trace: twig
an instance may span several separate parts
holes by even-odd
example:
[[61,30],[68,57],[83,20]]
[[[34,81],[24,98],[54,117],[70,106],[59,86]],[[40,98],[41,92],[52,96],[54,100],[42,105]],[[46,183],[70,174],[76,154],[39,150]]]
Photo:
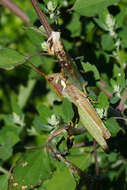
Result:
[[123,117],[112,117],[115,119],[120,120],[125,120],[123,121],[127,122],[127,119]]
[[54,132],[47,138],[46,145],[46,149],[50,152],[52,152],[50,153],[59,160],[63,162],[68,166],[69,166],[69,168],[73,171],[71,172],[77,173],[80,177],[84,176],[84,172],[83,172],[76,166],[68,160],[63,157],[60,153],[56,152],[56,149],[51,146],[50,143],[55,137],[59,135],[67,132],[68,126],[66,126]]
[[96,146],[96,142],[95,139],[93,144],[94,148],[94,153],[95,165],[96,175],[98,176],[99,175],[99,171],[97,157],[97,153]]
[[40,20],[40,21],[44,28],[48,36],[50,36],[53,30],[49,24],[48,23],[47,19],[45,15],[40,9],[37,5],[37,0],[31,0],[31,2]]
[[117,107],[117,111],[118,110],[121,112],[125,111],[124,110],[124,106],[125,102],[127,99],[127,87],[124,91],[123,95],[119,104]]
[[4,5],[6,7],[12,12],[19,17],[20,17],[21,21],[22,20],[27,24],[29,24],[29,19],[27,15],[14,3],[10,0],[1,0],[0,4]]
[[104,88],[107,86],[104,80],[102,79],[101,79],[98,85],[98,88],[106,94],[109,100],[112,96],[113,96],[113,94]]
[[0,173],[9,174],[9,171],[5,169],[2,167],[0,167]]

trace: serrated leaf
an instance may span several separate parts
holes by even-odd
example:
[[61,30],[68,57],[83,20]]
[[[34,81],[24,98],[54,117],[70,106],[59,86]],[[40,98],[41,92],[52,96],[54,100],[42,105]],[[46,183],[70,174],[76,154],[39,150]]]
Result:
[[70,102],[65,98],[66,99],[63,99],[62,109],[63,111],[63,118],[66,123],[68,123],[73,117],[74,113],[72,107],[72,103]]
[[17,102],[17,95],[16,94],[12,92],[11,97],[10,95],[11,104],[12,112],[15,113],[21,117],[23,116],[23,113]]
[[22,110],[26,104],[27,101],[33,89],[36,82],[36,80],[32,79],[30,80],[29,80],[26,87],[22,85],[20,86],[18,98],[18,104]]
[[115,78],[116,76],[117,81],[117,85],[119,85],[121,87],[125,87],[125,73],[124,72],[118,65],[114,64],[113,72],[114,76]]
[[118,28],[122,27],[124,21],[125,15],[126,17],[126,12],[124,8],[123,10],[119,11],[121,12],[117,14],[115,18],[116,22],[116,27]]
[[8,186],[8,184],[9,174],[4,174],[6,175],[0,175],[0,186],[1,190],[7,190]]
[[74,190],[76,186],[76,183],[74,179],[69,170],[70,169],[66,167],[62,170],[58,170],[58,168],[56,172],[55,171],[53,177],[51,179],[47,184],[46,187],[45,185],[46,190],[64,190],[69,188],[69,190]]
[[18,127],[14,125],[10,124],[9,126],[5,125],[0,131],[0,144],[4,144],[8,142],[7,140],[11,139],[8,144],[11,146],[14,146],[18,141],[19,143],[20,138],[19,140],[19,135],[21,131],[20,127]]
[[40,115],[41,120],[43,124],[48,124],[48,118],[50,118],[52,114],[52,112],[47,106],[40,104],[42,105],[39,105],[37,109]]
[[119,125],[115,119],[113,118],[111,118],[106,121],[106,125],[110,132],[112,137],[115,137],[120,130],[121,129]]
[[40,32],[42,31],[34,27],[28,27],[30,28],[25,28],[26,33],[30,40],[35,46],[40,47],[41,50],[41,43],[43,42],[44,38],[44,36],[42,32]]
[[104,30],[104,31],[108,31],[109,29],[106,22],[107,20],[107,16],[110,14],[107,8],[102,11],[104,12],[101,12],[98,16],[98,18],[94,18],[94,20],[98,26]]
[[79,36],[81,32],[81,28],[80,15],[76,13],[75,12],[72,16],[72,18],[71,22],[67,25],[67,29],[71,32],[71,37],[75,37]]
[[55,104],[54,109],[54,110],[56,114],[57,115],[61,116],[65,123],[68,123],[73,117],[74,113],[72,107],[72,103],[71,103],[65,98],[64,97],[62,105],[58,105],[56,106]]
[[109,161],[111,162],[115,162],[117,158],[117,153],[113,152],[111,152],[108,158]]
[[9,159],[12,154],[12,138],[10,137],[9,136],[5,143],[0,146],[0,159],[4,160],[4,161],[8,159],[8,157]]
[[40,133],[42,131],[49,132],[53,129],[52,126],[51,126],[47,124],[43,124],[41,119],[40,116],[36,116],[33,122],[34,127],[37,132]]
[[76,0],[75,4],[74,5],[73,9],[81,15],[84,16],[94,16],[95,14],[99,14],[103,9],[115,3],[119,2],[119,0],[88,0],[90,1],[86,0]]
[[28,188],[41,184],[42,182],[50,177],[50,173],[51,171],[47,153],[43,150],[40,149],[36,150],[30,150],[26,152],[22,158],[18,161],[16,166],[13,171],[13,178],[10,179],[9,190],[15,189],[16,190],[20,190],[25,186]]
[[98,71],[95,65],[93,65],[87,62],[87,63],[82,62],[82,66],[85,72],[87,72],[92,71],[94,75],[95,80],[99,80],[100,78],[99,72]]
[[122,48],[127,48],[127,35],[126,37],[127,31],[127,26],[125,24],[124,28],[123,26],[121,31],[120,29],[120,32],[118,34],[119,38],[120,36]]
[[16,67],[17,66],[22,64],[25,63],[25,62],[27,58],[16,51],[12,49],[6,48],[2,49],[0,49],[0,68],[8,70],[10,70]]
[[[70,150],[70,154],[71,155],[67,156],[67,159],[73,163],[82,170],[84,171],[87,167],[88,161],[89,163],[90,155],[91,154],[85,153],[84,148],[79,148],[81,149],[77,148],[76,149],[72,149]],[[84,151],[83,152],[83,153],[80,152]]]
[[101,92],[98,97],[98,106],[97,107],[105,109],[106,108],[109,106],[108,98],[104,92]]
[[109,51],[113,50],[115,47],[112,37],[108,34],[105,34],[101,36],[101,45],[104,50]]

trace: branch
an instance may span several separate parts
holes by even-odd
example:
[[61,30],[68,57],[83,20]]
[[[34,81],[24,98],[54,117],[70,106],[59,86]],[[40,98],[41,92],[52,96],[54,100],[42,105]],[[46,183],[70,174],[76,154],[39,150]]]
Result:
[[101,79],[98,85],[98,88],[106,94],[109,100],[113,95],[112,94],[112,93],[105,89],[106,85],[107,86],[104,80],[102,79]]
[[6,7],[12,12],[19,17],[21,17],[19,18],[27,24],[29,24],[29,19],[27,15],[14,3],[10,0],[1,0],[0,4],[4,5]]
[[117,111],[118,110],[121,112],[125,111],[124,110],[124,105],[127,99],[127,87],[124,91],[123,95],[119,104],[117,107]]
[[95,166],[96,174],[98,177],[99,173],[98,163],[97,156],[97,151],[96,146],[96,142],[95,139],[93,144],[94,148],[94,154]]
[[45,15],[40,9],[37,4],[37,0],[31,0],[31,2],[40,20],[40,21],[44,28],[48,36],[50,36],[53,30],[49,24],[48,25],[48,21]]
[[59,135],[68,132],[66,131],[68,128],[68,126],[64,126],[66,127],[61,128],[58,130],[52,133],[51,134],[47,139],[46,142],[46,149],[54,156],[59,160],[65,163],[73,172],[78,174],[79,176],[83,176],[84,174],[80,169],[68,160],[65,159],[61,154],[56,152],[55,148],[53,148],[50,144],[50,143],[55,137]]

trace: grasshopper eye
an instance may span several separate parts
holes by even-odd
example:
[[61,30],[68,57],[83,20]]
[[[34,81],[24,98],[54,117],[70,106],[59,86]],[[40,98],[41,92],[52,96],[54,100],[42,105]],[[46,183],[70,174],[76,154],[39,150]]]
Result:
[[54,78],[52,77],[51,77],[47,80],[50,82],[52,82]]

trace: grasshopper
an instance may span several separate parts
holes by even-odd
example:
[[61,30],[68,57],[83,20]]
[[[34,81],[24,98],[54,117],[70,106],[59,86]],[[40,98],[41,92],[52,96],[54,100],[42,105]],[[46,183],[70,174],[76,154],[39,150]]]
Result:
[[[50,36],[47,41],[49,55],[55,55],[64,71],[64,73],[60,74],[55,74],[49,75],[47,76],[47,80],[59,95],[66,98],[70,101],[75,104],[78,109],[79,115],[80,115],[80,119],[84,126],[94,138],[103,149],[103,150],[107,150],[108,148],[107,144],[105,140],[106,139],[110,138],[110,133],[102,121],[99,117],[89,100],[86,91],[83,93],[81,90],[81,84],[77,77],[74,76],[78,76],[78,73],[73,66],[70,61],[65,51],[60,37],[60,33],[52,31],[52,32]],[[66,81],[68,78],[71,82]]]
[[[42,24],[48,36],[49,37],[47,41],[48,51],[49,55],[56,56],[57,59],[61,67],[62,71],[62,73],[49,75],[42,75],[45,77],[52,87],[56,92],[56,93],[62,97],[66,97],[67,98],[73,103],[77,106],[80,117],[80,119],[82,122],[84,126],[94,138],[103,149],[103,150],[107,150],[108,148],[107,144],[105,140],[106,139],[110,138],[110,133],[103,123],[102,121],[97,114],[87,97],[87,93],[84,94],[81,90],[82,88],[82,79],[77,71],[77,69],[73,67],[73,65],[70,60],[65,50],[62,42],[60,37],[60,33],[58,32],[53,31],[50,25],[48,24],[47,19],[43,12],[41,11],[37,5],[37,1],[35,0],[31,0],[36,12],[39,17]],[[72,82],[68,82],[67,80],[68,79]]]
[[78,88],[73,85],[73,84],[69,82],[63,77],[61,73],[57,73],[55,74],[47,75],[46,78],[47,80],[60,97],[62,97],[66,98],[74,104],[75,104],[78,109],[80,119],[83,125],[93,137],[102,148],[104,151],[108,150],[108,146],[105,140],[106,139],[110,138],[110,133],[108,129],[107,129],[102,121],[99,117],[89,100],[87,95],[86,92],[84,93]]
[[[44,76],[47,81],[50,85],[56,92],[61,98],[66,98],[70,101],[78,108],[78,112],[80,117],[80,119],[83,125],[93,137],[102,148],[104,151],[108,151],[108,146],[105,139],[109,139],[111,135],[109,131],[105,126],[101,119],[99,117],[94,108],[90,102],[86,91],[82,92],[79,83],[75,83],[76,80],[71,80],[69,75],[67,76],[63,74],[67,74],[65,73],[58,73],[49,75],[46,75],[42,72],[37,71],[37,69],[34,69],[35,71]],[[52,32],[52,34],[48,40],[49,54],[56,55],[59,57],[59,61],[63,63],[63,64],[67,64],[67,67],[64,72],[68,71],[66,69],[69,69],[70,63],[67,62],[67,58],[64,51],[62,44],[60,40],[60,37],[58,32]],[[73,71],[72,74],[73,76]]]

